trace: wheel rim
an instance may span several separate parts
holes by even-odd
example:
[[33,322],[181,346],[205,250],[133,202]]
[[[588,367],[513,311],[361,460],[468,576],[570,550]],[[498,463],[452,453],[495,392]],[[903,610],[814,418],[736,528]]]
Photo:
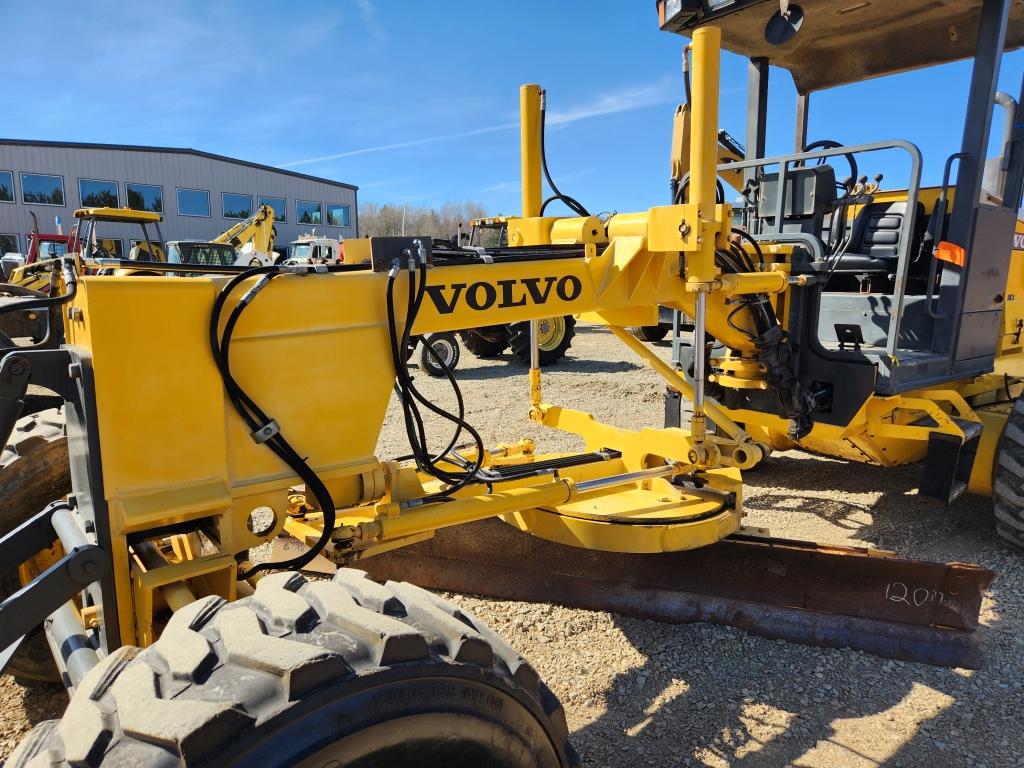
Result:
[[[440,339],[436,341],[432,340],[429,342],[431,347],[437,355],[444,363],[446,366],[451,367],[454,357],[454,346],[446,339]],[[430,363],[437,367],[437,360],[430,356]]]
[[537,321],[538,329],[538,346],[541,351],[551,351],[557,349],[565,334],[565,321],[563,317],[559,317],[542,319]]

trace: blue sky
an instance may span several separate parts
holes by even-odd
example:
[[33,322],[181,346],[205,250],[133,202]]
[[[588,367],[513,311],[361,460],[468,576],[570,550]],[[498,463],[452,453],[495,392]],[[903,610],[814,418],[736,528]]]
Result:
[[[683,38],[658,31],[653,0],[581,3],[533,0],[502,3],[353,0],[277,3],[187,2],[62,4],[0,0],[0,18],[18,52],[5,59],[6,136],[13,138],[109,142],[191,147],[359,184],[361,201],[434,204],[449,200],[476,200],[493,212],[516,213],[519,203],[517,111],[519,83],[538,82],[549,90],[548,158],[556,183],[592,210],[637,210],[665,202],[672,107],[683,97],[679,67]],[[945,118],[963,113],[970,68],[960,63],[813,95],[809,138],[832,138],[848,144],[898,137],[913,140],[924,151],[926,181],[937,182],[944,158],[959,147],[961,120]],[[773,69],[768,153],[791,151],[795,92],[787,73]],[[721,126],[743,139],[746,62],[728,54],[723,62]],[[1005,57],[1000,86],[1016,97],[1024,67],[1024,53]],[[902,184],[903,163],[878,156],[875,167],[865,160],[861,172],[884,171],[891,185]],[[67,32],[52,51],[29,41],[53,40],[55,22]]]

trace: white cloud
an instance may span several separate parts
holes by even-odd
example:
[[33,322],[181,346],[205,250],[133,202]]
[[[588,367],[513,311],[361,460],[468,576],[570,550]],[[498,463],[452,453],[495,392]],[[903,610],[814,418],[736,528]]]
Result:
[[480,191],[484,193],[493,194],[501,193],[520,189],[520,181],[500,181],[483,188]]
[[517,127],[518,123],[507,123],[465,131],[426,137],[388,144],[368,147],[311,158],[283,163],[278,166],[284,168],[318,163],[365,154],[381,152],[470,137],[510,129]]
[[[563,126],[582,120],[637,110],[678,101],[679,94],[666,81],[657,83],[624,88],[601,95],[595,102],[565,110],[552,110],[547,117],[548,125]],[[279,165],[284,168],[325,162],[354,156],[388,151],[465,138],[518,128],[518,122],[509,122],[463,131],[449,133],[345,151],[316,157],[292,161]]]
[[381,40],[385,37],[384,29],[378,20],[375,6],[373,0],[354,0],[360,16],[367,29],[376,39]]

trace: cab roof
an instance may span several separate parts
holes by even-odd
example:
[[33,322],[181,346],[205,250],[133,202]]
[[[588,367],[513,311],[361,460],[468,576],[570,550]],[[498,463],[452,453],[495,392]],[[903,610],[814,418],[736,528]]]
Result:
[[88,219],[119,223],[149,223],[162,221],[162,214],[148,211],[142,211],[125,208],[97,207],[95,208],[85,208],[77,209],[74,213],[75,219]]
[[[661,29],[689,36],[700,26],[713,25],[722,29],[722,47],[749,58],[766,57],[771,64],[790,71],[799,91],[805,93],[876,77],[974,57],[983,0],[791,0],[790,7],[799,5],[804,13],[802,25],[794,37],[780,46],[768,43],[764,34],[767,23],[781,7],[778,0],[658,0]],[[1024,0],[1007,0],[1011,5],[1006,40],[1006,51],[1024,46]]]

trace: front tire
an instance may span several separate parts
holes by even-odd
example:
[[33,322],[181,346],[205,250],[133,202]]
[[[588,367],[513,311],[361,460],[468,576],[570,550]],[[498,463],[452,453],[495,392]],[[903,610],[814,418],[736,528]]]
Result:
[[260,580],[254,595],[229,604],[215,595],[203,598],[174,613],[159,640],[146,650],[128,647],[113,652],[83,679],[62,720],[39,724],[10,757],[8,768],[27,768],[31,765],[148,766],[344,766],[348,768],[406,768],[492,766],[503,768],[569,768],[578,765],[561,705],[527,662],[481,621],[430,593],[406,583],[376,584],[360,571],[341,569],[331,582],[310,582],[297,573],[275,573]]
[[1024,550],[1024,398],[1018,396],[1009,415],[996,451],[993,473],[993,507],[997,534],[1016,549]]
[[[52,502],[71,493],[71,480],[62,409],[49,409],[18,419],[7,446],[0,453],[0,535],[6,534]],[[37,629],[26,638],[4,670],[25,687],[31,687],[61,681],[42,629]],[[13,564],[4,563],[4,571],[12,571],[0,577],[0,601],[22,587]]]
[[[563,358],[571,346],[575,331],[575,318],[570,315],[538,320],[539,329],[538,340],[540,366],[547,366],[556,363]],[[530,365],[530,322],[520,322],[508,326],[508,332],[511,349],[516,358],[528,366]]]
[[672,329],[672,325],[665,323],[660,323],[656,325],[644,326],[631,326],[626,329],[638,340],[651,343],[663,340],[669,333]]

